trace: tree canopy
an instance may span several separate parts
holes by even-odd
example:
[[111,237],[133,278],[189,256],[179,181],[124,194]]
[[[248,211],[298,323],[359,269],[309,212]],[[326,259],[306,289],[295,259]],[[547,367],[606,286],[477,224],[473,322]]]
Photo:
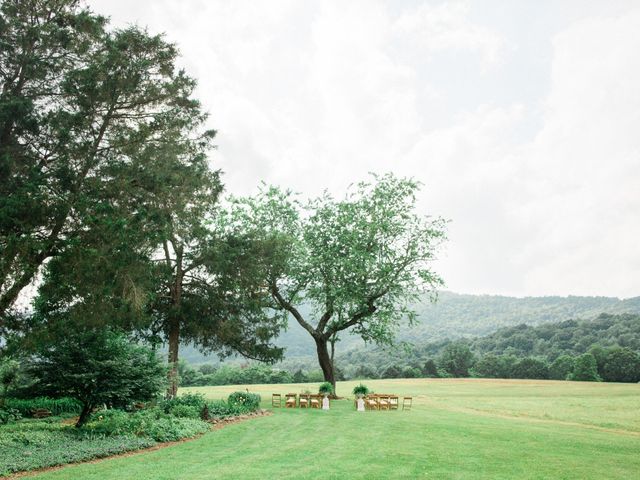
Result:
[[[147,208],[157,189],[184,188],[185,180],[179,169],[206,166],[205,150],[214,133],[202,128],[206,116],[192,95],[196,82],[174,66],[178,53],[174,45],[137,27],[109,30],[106,19],[80,7],[78,1],[66,0],[57,2],[2,2],[0,72],[0,170],[2,178],[0,191],[0,329],[21,291],[31,282],[47,261],[52,260],[51,270],[87,271],[78,262],[95,263],[93,272],[113,276],[112,291],[126,294],[120,296],[135,307],[140,299],[140,279],[136,276],[137,258],[152,243],[162,221]],[[85,293],[96,292],[92,281]],[[93,277],[87,276],[74,284],[80,285]]]
[[[396,327],[406,318],[410,323],[416,316],[411,306],[420,293],[432,293],[444,282],[431,267],[437,248],[445,237],[445,220],[416,213],[415,197],[420,185],[415,181],[388,174],[354,185],[343,199],[337,200],[327,193],[302,205],[292,193],[274,187],[264,188],[256,197],[237,199],[230,213],[230,221],[242,231],[267,239],[276,250],[269,268],[265,271],[264,284],[273,298],[271,308],[288,312],[314,340],[320,365],[326,380],[335,384],[333,358],[335,345],[341,332],[350,330],[368,342],[392,344]],[[301,305],[309,305],[311,315],[302,315]]]
[[[215,132],[207,127],[207,115],[194,95],[196,81],[176,66],[179,50],[161,35],[153,35],[141,27],[110,28],[108,21],[73,0],[23,2],[15,0],[1,3],[0,32],[0,172],[0,336],[14,331],[23,344],[34,348],[56,336],[62,338],[79,328],[121,328],[146,340],[170,343],[171,394],[175,394],[179,342],[192,343],[203,351],[236,352],[261,360],[276,360],[282,352],[269,341],[278,333],[283,315],[279,311],[266,315],[265,298],[271,299],[262,284],[262,255],[269,255],[270,247],[258,237],[237,233],[214,221],[222,187],[220,173],[209,165]],[[39,285],[32,315],[17,315],[14,306],[21,292],[31,283]]]

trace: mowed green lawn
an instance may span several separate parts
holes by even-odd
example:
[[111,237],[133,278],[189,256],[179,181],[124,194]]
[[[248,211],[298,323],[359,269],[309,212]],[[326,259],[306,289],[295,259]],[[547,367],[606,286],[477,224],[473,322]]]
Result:
[[[640,479],[640,385],[541,381],[473,380],[440,380],[420,379],[367,381],[368,386],[378,392],[414,396],[412,411],[355,412],[352,399],[332,401],[331,411],[279,409],[272,415],[225,427],[195,440],[156,451],[65,468],[36,476],[42,479],[149,479],[296,478],[377,479],[381,478],[486,479]],[[231,391],[248,389],[263,395],[264,407],[270,408],[270,394],[316,390],[318,384],[297,384],[190,388],[183,391],[200,392],[211,398],[225,398]],[[356,382],[340,382],[337,394],[349,395]]]

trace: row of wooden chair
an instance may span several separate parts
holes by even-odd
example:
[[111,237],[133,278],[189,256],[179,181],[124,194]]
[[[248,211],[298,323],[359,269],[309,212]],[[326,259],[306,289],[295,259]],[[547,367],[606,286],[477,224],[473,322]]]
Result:
[[[364,397],[365,410],[399,410],[399,397],[394,394],[369,394]],[[412,397],[403,397],[402,404],[402,410],[410,410],[412,405]]]
[[[323,395],[319,394],[302,394],[289,393],[284,395],[284,402],[281,394],[272,394],[272,407],[277,408],[282,408],[283,404],[285,408],[321,408]],[[400,405],[399,396],[392,394],[369,394],[364,397],[365,410],[398,410]],[[402,402],[402,410],[410,410],[412,406],[412,397],[403,397]],[[357,399],[355,404],[357,408]]]
[[[319,394],[306,394],[302,393],[298,395],[294,393],[289,393],[284,395],[284,408],[316,408],[320,409],[322,406],[323,395]],[[281,408],[283,404],[281,394],[272,394],[272,407]]]

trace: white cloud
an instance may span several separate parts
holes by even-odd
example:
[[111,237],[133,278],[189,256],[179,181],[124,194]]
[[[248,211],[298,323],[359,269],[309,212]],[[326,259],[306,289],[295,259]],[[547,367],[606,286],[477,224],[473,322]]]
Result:
[[637,295],[640,275],[640,250],[632,245],[640,236],[640,104],[640,58],[637,54],[640,49],[640,9],[620,17],[586,19],[571,26],[554,39],[551,91],[545,102],[544,126],[526,151],[527,178],[523,185],[528,191],[528,200],[514,209],[512,219],[529,232],[530,240],[522,252],[520,262],[528,267],[524,289],[548,293],[558,289],[570,293]]
[[483,71],[501,61],[503,56],[508,49],[505,39],[495,31],[472,22],[468,18],[470,6],[468,1],[453,1],[436,4],[428,3],[419,4],[416,8],[404,12],[394,24],[394,29],[420,50],[422,54],[432,55],[439,52],[450,54],[456,51],[466,51],[480,54]]
[[187,70],[199,80],[198,96],[211,113],[211,125],[220,131],[213,163],[225,170],[227,190],[240,195],[253,191],[261,180],[278,183],[310,195],[327,187],[339,194],[347,185],[364,177],[368,171],[392,171],[417,177],[426,184],[419,208],[452,219],[449,247],[438,265],[451,289],[475,293],[640,295],[635,279],[640,277],[640,253],[635,240],[640,237],[640,136],[637,132],[640,124],[640,13],[625,6],[592,2],[584,9],[581,2],[545,5],[543,26],[528,19],[535,8],[526,2],[475,10],[476,4],[458,1],[403,3],[384,1],[261,2],[92,0],[95,10],[113,15],[116,23],[138,22],[153,31],[164,31],[179,44]]

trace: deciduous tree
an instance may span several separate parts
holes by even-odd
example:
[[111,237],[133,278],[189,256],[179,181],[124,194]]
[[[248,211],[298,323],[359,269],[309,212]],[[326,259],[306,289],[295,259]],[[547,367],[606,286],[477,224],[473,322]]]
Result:
[[[348,332],[358,335],[367,342],[391,345],[397,325],[403,321],[413,322],[415,315],[411,303],[424,293],[435,296],[435,291],[443,282],[433,269],[436,250],[444,238],[445,220],[416,213],[416,200],[419,184],[412,179],[398,178],[389,174],[353,186],[343,200],[337,200],[327,193],[302,206],[291,193],[273,187],[263,189],[256,197],[241,199],[236,203],[232,216],[243,231],[252,232],[261,238],[270,239],[279,249],[270,268],[265,271],[264,282],[272,297],[272,308],[287,311],[314,340],[318,359],[325,380],[335,385],[335,369],[333,363],[333,351],[340,334]],[[312,315],[304,315],[299,307],[305,303],[311,308]]]
[[601,379],[598,374],[596,358],[590,353],[586,353],[577,357],[572,375],[571,376],[571,380],[582,381],[600,381]]
[[440,367],[450,375],[454,377],[470,377],[470,370],[474,363],[474,355],[466,343],[458,342],[447,344],[440,357],[439,362]]
[[617,347],[609,350],[606,359],[603,370],[603,380],[613,382],[626,382],[635,383],[640,381],[640,355],[628,348],[623,348]]

